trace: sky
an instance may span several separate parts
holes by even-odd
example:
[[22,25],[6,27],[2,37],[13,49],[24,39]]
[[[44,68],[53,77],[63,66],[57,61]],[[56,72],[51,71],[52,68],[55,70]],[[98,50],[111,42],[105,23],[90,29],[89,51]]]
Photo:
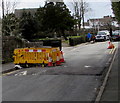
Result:
[[[88,1],[89,7],[90,8],[92,9],[85,15],[85,20],[93,18],[102,18],[104,16],[110,15],[114,16],[112,12],[113,12],[111,8],[111,4],[110,0],[86,0],[87,3]],[[44,6],[44,1],[46,0],[6,0],[8,1],[12,1],[10,2],[17,1],[17,4],[16,9],[31,8],[37,8],[41,6]],[[63,0],[67,6],[72,12],[73,10],[71,4],[71,2],[74,0]],[[2,9],[0,9],[0,18],[2,15]],[[0,6],[1,8],[1,3]],[[54,1],[56,0],[52,0]],[[3,0],[0,0],[1,1]]]

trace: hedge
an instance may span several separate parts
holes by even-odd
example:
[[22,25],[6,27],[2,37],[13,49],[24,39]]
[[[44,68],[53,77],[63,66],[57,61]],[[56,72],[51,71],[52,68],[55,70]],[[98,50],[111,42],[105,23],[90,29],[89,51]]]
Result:
[[37,40],[33,40],[33,42],[41,42],[42,41],[43,42],[43,46],[48,46],[55,47],[59,47],[60,50],[62,50],[62,43],[61,39],[56,39],[52,38],[54,39],[49,39]]
[[82,37],[74,38],[69,38],[69,44],[70,46],[74,46],[78,44],[85,43],[86,41],[86,37],[84,36],[80,36]]

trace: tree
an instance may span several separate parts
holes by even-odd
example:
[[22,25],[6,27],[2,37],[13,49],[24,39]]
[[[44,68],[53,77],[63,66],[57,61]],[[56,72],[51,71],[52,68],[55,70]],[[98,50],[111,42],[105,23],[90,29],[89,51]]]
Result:
[[13,2],[6,0],[7,1],[2,0],[2,14],[4,19],[4,16],[14,12],[16,5],[17,7],[17,2],[15,1],[11,1]]
[[7,0],[6,1],[2,0],[2,33],[3,35],[12,36],[20,36],[18,35],[19,29],[18,31],[19,27],[19,20],[15,17],[14,12],[15,8],[17,4],[17,2],[15,1],[12,2]]
[[56,22],[55,13],[55,6],[53,2],[49,2],[51,3],[46,3],[44,7],[44,11],[43,22],[42,22],[44,26],[44,31],[47,31],[45,30],[49,31],[54,32],[55,30],[54,31]]
[[89,4],[86,2],[82,0],[73,0],[72,5],[73,5],[74,13],[74,17],[76,20],[77,21],[76,28],[77,30],[77,24],[79,28],[80,31],[81,27],[82,24],[84,29],[84,24],[85,14],[89,12],[91,9],[90,7],[89,9]]
[[75,29],[77,30],[77,24],[79,28],[80,31],[81,25],[82,16],[81,18],[82,13],[81,10],[82,12],[81,8],[81,4],[80,1],[77,1],[73,0],[73,3],[72,3],[74,10],[74,17],[76,21]]
[[21,30],[22,37],[30,41],[32,38],[33,40],[34,35],[37,31],[36,25],[37,23],[34,17],[34,15],[33,17],[29,11],[28,13],[23,10],[23,13],[21,18],[19,19],[21,19],[19,27]]
[[118,2],[112,2],[112,6],[113,12],[115,15],[115,16],[119,23],[120,25],[120,1]]
[[42,31],[44,28],[43,24],[42,26],[43,22],[43,20],[44,16],[43,18],[44,14],[44,8],[43,7],[39,7],[36,12],[35,15],[35,17],[34,17],[37,22],[37,29],[40,31]]
[[3,36],[20,36],[18,35],[19,33],[19,21],[15,16],[13,13],[9,13],[11,14],[6,14],[2,20],[2,30]]
[[72,30],[75,23],[74,18],[70,15],[70,11],[69,10],[64,3],[60,2],[57,2],[55,6],[55,10],[56,20],[55,29],[56,27],[56,32],[60,30],[66,40],[67,40],[66,36],[65,35],[65,30]]
[[55,33],[61,32],[65,39],[67,39],[65,34],[65,30],[69,30],[72,29],[73,25],[74,27],[74,20],[72,16],[71,17],[70,12],[69,10],[63,2],[55,2],[57,3],[51,2],[46,2],[44,7],[42,8],[44,9],[39,8],[41,9],[38,9],[43,11],[38,11],[37,14],[42,16],[38,16],[38,20],[40,20],[40,23],[41,21],[43,27],[42,28],[43,31],[47,31]]

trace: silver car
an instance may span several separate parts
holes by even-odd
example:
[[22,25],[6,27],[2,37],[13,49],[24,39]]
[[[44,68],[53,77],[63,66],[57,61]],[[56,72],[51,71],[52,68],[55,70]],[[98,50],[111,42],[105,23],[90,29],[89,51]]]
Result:
[[104,41],[109,40],[109,34],[105,33],[107,32],[101,31],[99,32],[98,33],[95,37],[97,42],[98,41]]

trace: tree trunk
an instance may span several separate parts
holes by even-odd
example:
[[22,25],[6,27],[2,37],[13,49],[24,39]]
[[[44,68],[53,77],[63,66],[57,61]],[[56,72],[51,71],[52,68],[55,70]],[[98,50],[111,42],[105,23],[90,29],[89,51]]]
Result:
[[65,40],[68,40],[65,34],[65,31],[63,30],[61,31],[63,36]]
[[84,28],[84,12],[83,14],[83,30]]
[[80,31],[81,28],[81,18],[79,18],[79,20],[78,25]]
[[2,0],[2,16],[4,19],[4,1]]

